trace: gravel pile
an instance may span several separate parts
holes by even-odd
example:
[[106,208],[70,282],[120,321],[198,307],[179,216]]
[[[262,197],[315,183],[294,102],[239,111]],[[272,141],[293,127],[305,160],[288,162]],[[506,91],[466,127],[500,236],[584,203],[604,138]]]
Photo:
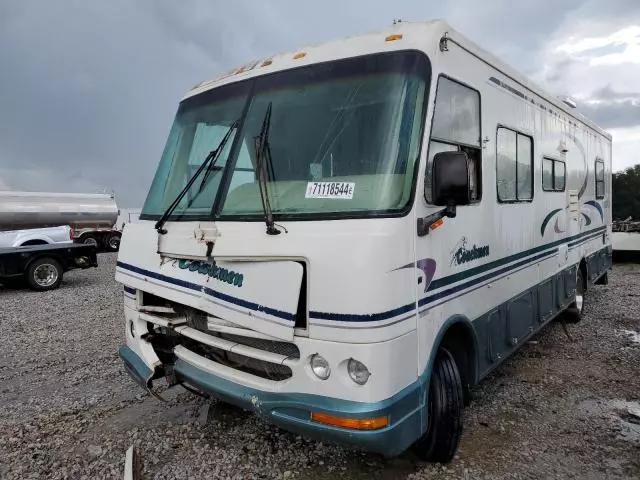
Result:
[[123,337],[121,287],[114,282],[115,254],[100,255],[98,269],[68,272],[59,291],[40,293],[0,288],[0,326],[3,338],[0,367],[0,479],[53,478],[122,478],[125,451],[133,444],[138,445],[147,478],[270,478],[445,479],[578,478],[583,479],[640,478],[640,344],[634,334],[640,332],[640,266],[626,265],[615,266],[610,285],[590,291],[587,298],[588,313],[582,324],[568,327],[572,342],[556,322],[548,327],[475,389],[473,403],[467,410],[463,440],[457,459],[447,466],[420,463],[410,452],[393,460],[308,440],[272,427],[251,414],[214,402],[207,423],[202,422],[204,400],[176,388],[165,392],[169,402],[163,403],[141,391],[126,375],[115,352]]

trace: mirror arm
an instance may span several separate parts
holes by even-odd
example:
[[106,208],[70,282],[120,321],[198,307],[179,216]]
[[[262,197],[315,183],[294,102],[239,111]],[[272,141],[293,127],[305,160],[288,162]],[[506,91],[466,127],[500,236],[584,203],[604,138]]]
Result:
[[456,218],[456,206],[452,204],[439,211],[425,217],[417,218],[417,232],[418,236],[423,236],[428,235],[431,225],[441,219],[445,217],[452,218]]

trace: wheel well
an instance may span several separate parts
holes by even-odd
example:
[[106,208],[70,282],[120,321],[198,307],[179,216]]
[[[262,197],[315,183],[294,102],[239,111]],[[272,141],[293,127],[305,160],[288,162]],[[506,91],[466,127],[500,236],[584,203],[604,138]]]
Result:
[[64,271],[65,268],[64,263],[61,258],[54,254],[49,252],[45,254],[38,255],[30,259],[25,268],[25,273],[28,273],[28,270],[34,262],[44,259],[48,259],[56,261],[61,266]]
[[449,327],[443,337],[439,347],[444,347],[451,353],[455,360],[458,367],[462,383],[465,390],[477,382],[477,357],[475,337],[471,326],[462,322],[457,322]]
[[25,246],[42,245],[46,245],[47,243],[46,241],[42,240],[30,240],[21,244],[21,246]]

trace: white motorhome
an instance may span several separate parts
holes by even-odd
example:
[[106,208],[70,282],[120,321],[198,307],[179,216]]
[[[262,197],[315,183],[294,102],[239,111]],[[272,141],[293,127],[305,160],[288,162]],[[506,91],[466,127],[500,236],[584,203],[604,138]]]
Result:
[[450,461],[457,449],[468,390],[552,319],[563,313],[570,321],[579,321],[586,296],[594,283],[606,283],[611,261],[611,137],[581,115],[569,104],[549,95],[441,21],[398,24],[386,30],[343,39],[258,60],[193,88],[182,100],[139,220],[124,229],[115,278],[124,285],[125,344],[119,351],[127,370],[146,389],[162,377],[251,410],[284,428],[326,440],[350,443],[391,457],[414,445],[427,460]]

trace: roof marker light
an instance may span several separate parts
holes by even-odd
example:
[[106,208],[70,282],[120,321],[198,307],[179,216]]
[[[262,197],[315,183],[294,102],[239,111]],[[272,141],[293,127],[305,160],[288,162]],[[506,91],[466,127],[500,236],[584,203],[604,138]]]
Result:
[[294,55],[293,59],[298,59],[302,58],[306,56],[306,52],[300,52],[295,55]]
[[388,42],[402,39],[404,35],[400,34],[393,34],[388,36],[385,39],[386,42]]
[[261,67],[263,67],[271,65],[273,62],[273,60],[271,59],[266,59],[261,65]]

